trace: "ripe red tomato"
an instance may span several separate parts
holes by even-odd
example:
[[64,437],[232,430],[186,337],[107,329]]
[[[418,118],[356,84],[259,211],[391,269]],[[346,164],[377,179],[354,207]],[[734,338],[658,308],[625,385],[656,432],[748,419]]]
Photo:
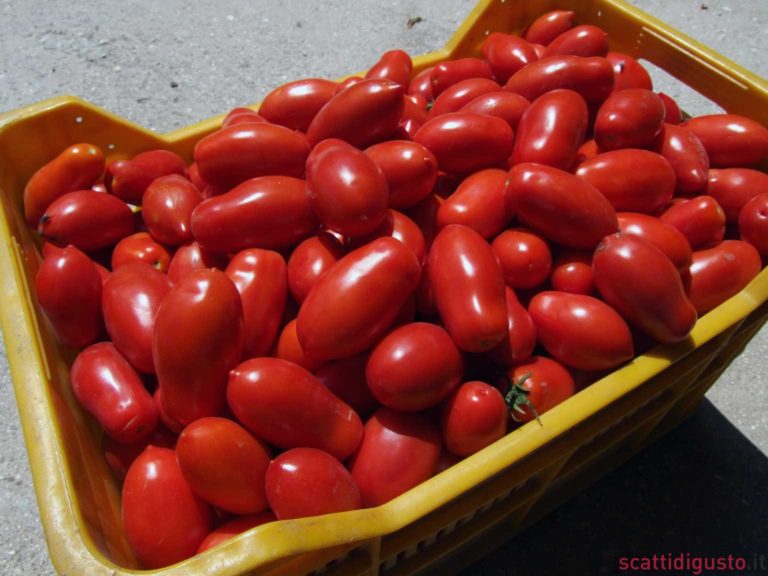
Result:
[[157,149],[140,153],[129,160],[119,160],[112,162],[107,166],[104,183],[107,190],[125,202],[136,205],[141,205],[143,195],[150,184],[159,177],[175,174],[186,178],[187,174],[186,163],[179,155],[171,151],[162,149]]
[[267,355],[272,347],[278,332],[285,308],[288,294],[286,263],[282,256],[276,252],[255,248],[245,250],[234,256],[224,271],[236,287],[241,296],[244,324],[245,343],[244,354],[248,357]]
[[709,160],[705,149],[699,138],[691,131],[683,127],[665,123],[661,137],[654,148],[669,161],[675,173],[676,179],[676,190],[684,194],[689,194],[701,192],[706,188],[709,168]]
[[550,41],[547,45],[542,58],[558,55],[572,55],[584,57],[599,56],[606,56],[608,52],[608,34],[602,29],[593,25],[581,25],[569,29],[563,32],[555,38]]
[[159,422],[152,434],[135,442],[125,443],[118,442],[105,433],[102,437],[101,445],[107,463],[119,482],[123,482],[128,469],[135,459],[150,445],[173,449],[175,445],[177,436],[162,424]]
[[371,393],[366,382],[366,368],[370,354],[366,353],[349,358],[327,362],[315,370],[315,376],[335,395],[354,409],[362,419],[366,419],[381,405]]
[[655,93],[650,90],[639,88],[631,88],[615,92],[607,98],[598,111],[594,124],[594,137],[599,147],[605,150],[614,150],[622,148],[644,148],[652,145],[663,129],[666,112],[663,102]]
[[202,247],[213,252],[234,253],[248,248],[281,249],[294,245],[313,234],[320,224],[312,211],[307,195],[305,181],[287,176],[264,176],[247,180],[226,193],[203,201],[193,211],[191,217],[191,227],[194,238]]
[[195,493],[207,502],[223,510],[237,514],[251,514],[265,510],[268,504],[265,492],[265,477],[270,461],[269,448],[237,423],[226,418],[214,417],[204,417],[193,422],[182,431],[176,445],[177,458],[182,474]]
[[440,93],[434,101],[432,106],[429,111],[429,117],[433,118],[440,115],[457,111],[476,98],[484,94],[501,90],[501,86],[493,80],[486,78],[469,78],[454,84]]
[[682,233],[686,238],[693,249],[701,247],[713,242],[721,240],[724,236],[726,219],[724,211],[712,196],[702,195],[674,204],[661,214],[660,218],[661,222],[668,224]]
[[581,163],[576,171],[576,175],[594,186],[606,197],[617,211],[628,211],[652,214],[667,206],[672,198],[676,184],[675,172],[669,161],[659,154],[646,150],[628,148],[601,153]]
[[760,255],[753,245],[741,240],[725,240],[709,248],[694,251],[690,268],[690,284],[688,288],[688,296],[700,315],[705,314],[742,290],[760,271],[762,267]]
[[462,225],[452,224],[443,228],[436,237],[428,256],[427,270],[436,305],[446,329],[460,349],[470,352],[485,352],[499,344],[507,334],[508,324],[503,272],[491,248],[485,239],[472,229]]
[[134,462],[128,470],[122,490],[122,513],[127,539],[142,564],[149,569],[160,568],[186,559],[194,555],[202,542],[211,530],[213,516],[211,506],[195,495],[183,476],[174,450],[150,445]]
[[498,165],[505,162],[509,157],[512,151],[514,139],[513,131],[507,122],[497,117],[461,112],[456,112],[441,115],[428,120],[414,136],[414,141],[426,147],[435,155],[440,169],[448,173],[467,174],[481,169]]
[[528,310],[535,324],[539,342],[555,359],[568,366],[582,370],[595,371],[612,369],[631,359],[634,355],[633,342],[629,327],[621,316],[611,306],[596,298],[586,295],[552,291],[544,291],[536,294],[531,300]]
[[669,124],[678,125],[682,122],[682,113],[676,101],[666,94],[658,91],[658,94],[665,106],[666,112],[665,123]]
[[337,82],[319,78],[309,78],[286,83],[271,91],[260,104],[259,114],[272,123],[303,132],[307,131],[312,121],[321,108],[332,98],[338,86]]
[[153,357],[164,410],[171,419],[186,425],[201,417],[218,415],[224,406],[228,372],[241,360],[244,344],[243,313],[241,299],[236,287],[224,273],[214,269],[204,269],[190,272],[171,289],[163,300],[156,315],[153,339]]
[[212,252],[203,248],[196,242],[192,242],[179,247],[175,252],[170,263],[167,274],[173,283],[176,284],[191,271],[200,269],[213,268],[224,270],[228,263],[228,255]]
[[397,328],[384,337],[373,349],[366,368],[366,379],[368,387],[375,398],[385,406],[404,411],[418,411],[437,405],[459,384],[463,375],[463,365],[461,355],[447,332],[439,326],[423,322],[415,322]]
[[682,125],[695,133],[699,138],[707,152],[711,166],[717,168],[724,167],[728,168],[755,165],[768,156],[768,129],[761,124],[749,118],[735,114],[713,114],[693,117]]
[[696,309],[686,295],[680,276],[674,264],[659,248],[640,237],[630,234],[618,233],[607,236],[596,249],[593,258],[593,274],[595,283],[603,299],[615,309],[631,324],[639,328],[660,342],[666,343],[684,340],[693,328],[697,319]]
[[494,362],[503,366],[512,366],[530,357],[537,343],[536,327],[530,315],[526,309],[519,301],[513,289],[506,285],[505,291],[508,319],[508,333],[499,345],[489,352],[489,356]]
[[158,413],[153,400],[139,376],[125,358],[111,342],[101,342],[92,345],[80,352],[73,363],[70,373],[70,380],[75,397],[84,409],[95,417],[106,433],[119,442],[128,443],[140,440],[152,434],[158,422]]
[[287,263],[287,271],[288,287],[292,296],[298,304],[302,303],[313,286],[322,275],[345,254],[345,249],[342,243],[333,235],[324,231],[320,231],[315,235],[303,241],[292,251]]
[[435,67],[429,67],[422,70],[413,76],[408,86],[407,95],[417,95],[423,97],[428,102],[432,100],[433,96],[431,82],[431,74],[434,68]]
[[303,349],[298,339],[296,328],[297,321],[295,318],[286,323],[278,336],[275,346],[270,355],[285,360],[295,363],[311,372],[315,371],[328,362],[326,360],[320,359],[307,354]]
[[228,112],[221,124],[222,128],[234,125],[238,125],[252,123],[261,123],[268,122],[268,120],[251,108],[245,107],[236,107]]
[[506,227],[509,222],[510,218],[506,211],[505,198],[505,185],[507,171],[493,168],[488,168],[471,174],[461,182],[455,192],[446,199],[439,208],[437,214],[437,225],[442,228],[450,224],[462,224],[471,228],[487,239],[493,238]]
[[571,28],[575,12],[567,10],[557,10],[547,12],[538,17],[528,26],[523,35],[524,38],[530,42],[539,44],[546,45],[567,30]]
[[707,194],[713,197],[723,209],[728,223],[733,223],[737,222],[742,207],[755,196],[768,192],[768,174],[760,171],[748,168],[725,168],[723,169],[710,169],[708,175]]
[[169,267],[171,259],[171,253],[168,248],[160,243],[147,232],[135,232],[119,241],[112,251],[111,266],[113,271],[127,264],[137,262],[146,263],[162,273],[166,273]]
[[475,78],[493,79],[493,74],[487,62],[478,58],[466,57],[438,63],[431,72],[430,79],[433,99],[439,97],[442,92],[454,85],[462,81]]
[[740,212],[738,223],[740,237],[754,246],[763,257],[768,257],[768,193],[764,193],[754,197],[743,206]]
[[476,98],[463,106],[459,111],[469,113],[499,117],[506,121],[514,131],[517,127],[524,112],[530,103],[525,97],[502,90],[484,94]]
[[278,520],[270,510],[256,514],[240,516],[219,526],[212,531],[208,535],[199,546],[197,553],[200,554],[225,542],[255,527]]
[[269,357],[247,359],[231,371],[227,388],[227,399],[230,408],[240,422],[258,437],[280,448],[287,449],[304,446],[325,450],[340,460],[347,458],[358,447],[362,434],[362,423],[353,409],[331,393],[318,379],[305,369],[288,361]]
[[389,207],[398,210],[404,210],[417,204],[431,193],[437,178],[437,159],[427,148],[415,142],[402,140],[391,140],[371,146],[364,151],[379,166],[388,184],[389,196]]
[[36,296],[41,309],[51,323],[58,341],[65,346],[82,348],[96,341],[102,331],[102,281],[101,276],[94,263],[88,256],[72,245],[54,252],[44,259],[37,273],[35,281]]
[[271,509],[280,520],[313,516],[360,509],[362,504],[359,490],[350,473],[339,460],[330,454],[317,448],[297,447],[282,453],[270,463],[266,477],[266,491]]
[[207,184],[226,191],[250,179],[263,176],[282,176],[300,178],[304,177],[305,165],[310,148],[306,137],[301,133],[276,124],[266,123],[250,123],[222,128],[203,138],[196,145],[194,151],[194,159],[198,167],[199,175]]
[[570,55],[557,55],[530,63],[514,74],[505,85],[504,89],[521,95],[531,101],[545,93],[555,89],[570,89],[580,94],[588,104],[597,104],[604,101],[612,92],[614,84],[614,75],[611,63],[605,57],[582,57]]
[[380,237],[393,237],[409,247],[416,257],[422,267],[426,259],[426,251],[427,253],[426,241],[423,233],[417,224],[407,216],[397,211],[389,209],[383,222],[372,232],[365,236],[357,238],[351,238],[347,245],[349,249],[355,249],[363,246]]
[[[550,276],[550,280],[553,289],[557,291],[588,295],[594,294],[596,290],[592,273],[592,251],[562,250],[554,257]],[[621,221],[619,217],[619,224],[621,227]]]
[[372,78],[360,81],[337,93],[314,117],[307,131],[307,138],[313,147],[323,140],[333,138],[342,140],[357,148],[362,149],[387,138],[397,127],[403,114],[405,87],[389,80]]
[[142,218],[149,232],[160,242],[174,246],[182,245],[192,240],[191,221],[191,215],[194,209],[203,199],[201,193],[193,183],[179,175],[171,175],[158,178],[146,189],[142,198]]
[[383,54],[380,58],[368,71],[365,76],[366,79],[372,78],[389,80],[398,84],[406,88],[408,87],[413,66],[412,60],[409,54],[402,50],[389,50]]
[[527,361],[510,368],[507,372],[507,378],[513,385],[512,394],[507,396],[507,402],[511,404],[511,418],[518,422],[528,422],[543,414],[569,398],[575,393],[575,384],[572,376],[568,369],[556,361],[543,356],[532,356]]
[[152,350],[152,346],[156,315],[160,305],[172,286],[170,279],[148,264],[141,262],[127,264],[114,271],[104,284],[101,302],[107,331],[115,345],[136,370],[146,373],[155,373]]
[[535,288],[546,280],[550,273],[552,261],[551,253],[548,243],[540,236],[528,230],[522,229],[508,229],[497,236],[490,245],[503,271],[505,284],[511,288],[526,289]]
[[584,99],[575,91],[556,89],[541,95],[528,106],[519,122],[512,157],[512,165],[524,162],[534,162],[551,166],[565,170],[569,169],[575,160],[579,148],[583,142],[588,124],[588,110]]
[[624,90],[630,88],[639,88],[651,90],[653,87],[651,78],[647,71],[637,60],[626,54],[615,52],[607,52],[606,57],[613,66],[615,82],[614,83],[614,91]]
[[504,436],[507,430],[509,414],[509,410],[504,398],[498,389],[482,381],[469,381],[460,385],[443,403],[441,413],[441,429],[444,446],[453,453],[462,456],[468,456],[484,448]]
[[635,235],[641,237],[661,250],[681,272],[687,269],[690,264],[692,251],[691,246],[686,236],[675,227],[655,217],[644,214],[626,212],[618,213],[619,228],[621,232]]
[[36,171],[27,183],[23,192],[24,215],[27,223],[32,227],[37,227],[39,221],[50,204],[59,197],[69,192],[90,188],[103,174],[105,167],[104,153],[97,146],[86,143],[79,143],[66,148],[55,158]]
[[494,32],[487,37],[482,45],[482,51],[484,58],[488,63],[495,79],[503,85],[516,72],[528,63],[539,59],[535,49],[528,41],[516,35]]
[[374,507],[385,503],[432,477],[437,471],[442,445],[440,430],[427,415],[417,412],[402,412],[385,407],[380,409],[366,422],[360,447],[348,462],[348,467],[360,491],[363,507]]
[[307,166],[307,194],[312,211],[325,226],[346,236],[365,236],[377,228],[383,221],[387,213],[389,194],[387,181],[382,171],[370,156],[341,140],[329,139],[314,148],[308,159]]
[[[607,235],[618,230],[616,211],[605,196],[596,188],[581,178],[559,169],[532,163],[523,163],[515,166],[510,170],[506,184],[507,206],[509,213],[517,215],[524,223],[547,239],[567,247],[582,249],[592,249]],[[562,218],[564,214],[568,215],[567,219]]]
[[323,359],[338,359],[356,355],[366,350],[375,343],[392,324],[403,305],[414,292],[419,282],[421,267],[413,251],[401,242],[391,237],[382,237],[346,255],[318,280],[305,299],[298,313],[297,333],[302,347],[307,354]]
[[89,190],[79,190],[61,195],[48,206],[39,223],[38,232],[47,240],[62,245],[71,244],[82,250],[89,251],[113,246],[120,240],[134,232],[134,214],[126,203],[114,196]]

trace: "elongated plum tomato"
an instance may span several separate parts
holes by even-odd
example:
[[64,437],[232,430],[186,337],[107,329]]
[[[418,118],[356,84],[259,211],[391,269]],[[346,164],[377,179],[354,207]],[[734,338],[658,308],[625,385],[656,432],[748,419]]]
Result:
[[470,227],[487,239],[493,238],[506,227],[510,219],[506,211],[504,182],[508,173],[504,170],[489,168],[475,172],[461,182],[455,192],[446,199],[437,211],[437,225],[442,228],[449,224],[462,224]]
[[173,564],[193,556],[202,542],[211,530],[213,514],[211,506],[195,495],[183,476],[174,450],[149,445],[128,470],[122,490],[122,513],[127,539],[142,564],[149,569],[159,568]]
[[464,112],[498,117],[504,119],[510,126],[515,131],[525,110],[531,104],[528,100],[518,94],[514,94],[507,91],[502,90],[495,92],[490,92],[479,96],[462,107],[458,112]]
[[321,515],[359,509],[361,505],[360,492],[350,473],[338,459],[323,450],[307,447],[298,447],[286,451],[275,458],[269,465],[266,476],[266,495],[271,509],[280,520]]
[[179,281],[166,296],[158,309],[153,338],[153,354],[159,387],[162,392],[162,404],[167,416],[183,425],[188,425],[198,418],[218,415],[224,405],[228,373],[241,360],[244,344],[243,311],[240,296],[234,283],[222,272],[212,268],[192,271]]
[[671,260],[658,248],[646,240],[633,234],[617,233],[605,237],[595,251],[593,258],[593,274],[595,283],[603,299],[616,310],[631,324],[639,328],[662,343],[676,342],[685,339],[693,328],[697,319],[696,310],[686,295],[680,275]]
[[694,250],[722,239],[725,232],[726,217],[724,211],[713,197],[708,195],[701,195],[672,205],[659,216],[660,221],[674,227],[684,235]]
[[194,148],[194,158],[202,180],[215,187],[228,190],[249,179],[264,176],[286,176],[300,178],[304,176],[306,159],[310,151],[310,146],[305,136],[301,133],[279,125],[267,123],[251,123],[231,126],[216,131],[200,140]]
[[142,200],[142,217],[148,231],[159,241],[168,245],[177,246],[184,244],[192,240],[191,221],[191,215],[194,209],[203,199],[200,192],[193,183],[179,175],[172,175],[159,178],[151,183],[145,191]]
[[433,96],[431,82],[431,74],[434,67],[429,67],[422,70],[413,76],[408,86],[407,95],[417,95],[422,97],[427,101],[433,100]]
[[421,274],[421,267],[413,251],[394,237],[382,237],[346,255],[318,280],[305,299],[298,313],[297,331],[299,340],[306,353],[324,359],[338,359],[353,356],[370,348],[393,323],[403,305],[413,293],[418,285]]
[[211,268],[215,268],[223,271],[226,267],[229,260],[228,255],[209,251],[200,246],[198,242],[193,242],[178,247],[173,256],[170,263],[167,274],[171,281],[176,284],[191,271],[199,269]]
[[347,246],[350,249],[355,249],[362,246],[379,237],[390,236],[402,242],[411,249],[421,265],[423,265],[426,259],[426,242],[423,233],[417,224],[407,216],[395,210],[388,210],[387,215],[382,223],[371,233],[363,237],[353,238],[349,239]]
[[381,405],[371,393],[366,383],[366,368],[370,354],[365,353],[353,357],[329,362],[324,364],[314,372],[315,376],[336,396],[351,406],[364,421]]
[[155,369],[152,348],[155,320],[160,305],[172,286],[170,279],[150,265],[142,262],[135,262],[123,266],[113,272],[103,286],[102,305],[106,329],[115,345],[136,370],[146,373],[154,373]]
[[742,208],[747,202],[756,196],[768,192],[768,174],[755,169],[745,168],[725,168],[723,169],[710,169],[708,175],[707,194],[713,197],[723,209],[728,223],[736,223]]
[[318,379],[305,369],[291,362],[276,358],[263,357],[246,360],[231,371],[227,391],[227,399],[229,406],[239,421],[255,435],[280,448],[287,449],[304,446],[325,450],[340,460],[344,460],[358,447],[362,434],[362,423],[354,410],[329,391]]
[[301,366],[314,373],[328,361],[306,354],[298,340],[296,329],[297,321],[294,317],[283,327],[278,336],[273,349],[269,355],[292,362]]
[[265,475],[270,462],[270,455],[267,447],[236,422],[222,417],[205,417],[197,420],[185,428],[179,436],[176,447],[178,462],[184,477],[197,495],[220,509],[237,514],[250,514],[264,511],[268,506],[265,491]]
[[403,412],[384,407],[376,411],[366,423],[360,447],[349,460],[348,467],[359,489],[364,507],[371,507],[383,504],[432,477],[437,471],[442,445],[439,427],[426,414],[418,412]]
[[51,254],[43,260],[35,279],[35,290],[40,307],[52,325],[57,339],[62,345],[81,348],[94,343],[102,331],[102,279],[95,263],[85,254],[72,245]]
[[572,27],[575,12],[568,10],[554,10],[546,13],[540,16],[533,21],[526,30],[523,36],[528,42],[539,44],[546,46],[558,36]]
[[544,291],[536,294],[530,302],[528,310],[536,326],[539,341],[553,357],[568,366],[578,369],[592,371],[612,369],[632,358],[634,354],[633,342],[629,327],[620,315],[612,307],[600,300],[591,296],[552,291]]
[[140,440],[153,433],[158,421],[158,413],[151,396],[144,386],[140,377],[112,343],[108,342],[102,342],[92,345],[80,352],[73,364],[70,375],[73,392],[80,403],[89,413],[93,415],[108,435],[118,441],[126,443]]
[[485,78],[471,78],[458,82],[442,92],[434,101],[432,106],[429,110],[429,117],[432,118],[444,114],[457,111],[480,95],[501,90],[501,86],[493,80]]
[[651,90],[653,89],[652,80],[646,69],[634,58],[626,54],[615,52],[607,52],[606,57],[613,66],[615,82],[614,85],[614,91],[623,90],[629,88],[641,88]]
[[504,366],[511,366],[525,360],[530,357],[537,343],[536,327],[526,308],[521,304],[512,288],[506,286],[505,291],[508,319],[508,333],[499,345],[489,352],[489,356],[494,363]]
[[368,387],[375,398],[385,406],[404,411],[418,411],[434,406],[446,397],[460,382],[463,375],[463,365],[460,353],[450,336],[443,328],[430,323],[414,322],[395,329],[382,339],[373,349],[366,368],[366,379]]
[[599,148],[606,150],[614,150],[622,148],[643,148],[651,146],[663,129],[666,112],[664,105],[659,96],[650,90],[639,88],[632,88],[615,92],[605,100],[598,111],[594,125],[594,136]]
[[310,290],[321,276],[345,254],[344,245],[333,235],[324,231],[319,231],[316,235],[306,239],[302,242],[292,251],[287,263],[287,270],[288,288],[295,301],[299,304],[303,302]]
[[309,78],[286,83],[268,93],[260,105],[258,113],[268,121],[295,130],[306,132],[317,113],[332,98],[339,83],[330,80],[315,78]]
[[618,216],[619,226],[621,232],[640,236],[664,252],[677,268],[681,272],[690,266],[692,249],[685,235],[676,228],[653,216],[638,213],[620,212]]
[[437,161],[435,157],[427,148],[413,141],[401,140],[392,140],[379,143],[368,148],[364,151],[380,168],[387,182],[389,194],[388,201],[389,207],[398,210],[407,209],[417,204],[431,193],[437,178]]
[[[574,175],[558,169],[533,163],[521,163],[510,169],[506,185],[507,208],[509,213],[517,215],[524,223],[547,239],[567,247],[581,249],[593,249],[605,236],[618,230],[616,211],[605,196],[589,183]],[[564,213],[568,215],[567,219],[563,218]]]
[[555,89],[570,89],[580,94],[589,105],[602,103],[611,93],[614,85],[614,73],[610,62],[605,57],[582,57],[570,55],[555,55],[529,64],[512,75],[505,85],[504,89],[522,96],[531,101],[545,93]]
[[69,192],[90,188],[103,174],[105,167],[104,155],[100,148],[92,144],[86,143],[80,143],[71,146],[62,151],[59,155],[36,171],[29,180],[24,189],[23,195],[24,213],[27,223],[33,227],[37,227],[39,220],[53,201],[60,196]]
[[144,193],[149,185],[158,178],[174,174],[186,178],[187,174],[186,162],[177,154],[169,150],[159,149],[141,152],[129,160],[118,160],[110,163],[107,167],[104,182],[106,189],[112,194],[126,202],[136,205],[141,205]]
[[704,190],[707,185],[709,166],[709,159],[701,140],[691,131],[681,126],[665,123],[663,133],[656,147],[657,151],[669,161],[675,173],[676,181],[676,190],[685,194],[697,193]]
[[386,216],[389,196],[387,180],[378,165],[366,154],[343,141],[335,139],[329,139],[314,148],[308,159],[307,166],[307,196],[312,210],[319,220],[327,227],[346,236],[363,236],[370,233],[379,226]]
[[488,63],[495,79],[503,84],[518,70],[529,63],[538,60],[538,56],[533,46],[526,40],[517,35],[494,32],[489,35],[482,44],[482,51],[484,58]]
[[312,210],[307,196],[305,180],[286,176],[264,176],[245,181],[226,193],[203,201],[193,211],[191,217],[192,234],[201,247],[213,252],[232,253],[249,248],[276,250],[291,247],[314,233],[320,225]]
[[493,79],[493,74],[488,63],[482,59],[471,57],[465,57],[438,63],[433,69],[430,76],[433,97],[436,98],[447,89],[456,84],[465,80],[477,78]]
[[706,150],[711,166],[718,168],[729,168],[755,165],[768,156],[768,128],[752,119],[736,114],[712,114],[692,118],[682,125],[696,134]]
[[382,54],[379,59],[366,73],[365,78],[375,78],[389,80],[398,84],[404,87],[408,87],[413,66],[412,60],[409,54],[402,50],[390,50]]
[[505,435],[507,430],[509,414],[507,404],[498,389],[484,382],[478,381],[469,381],[460,385],[443,403],[441,411],[441,428],[444,445],[451,452],[460,456],[468,456],[491,444]]
[[768,193],[763,193],[749,200],[741,209],[738,221],[740,235],[741,239],[753,245],[763,257],[768,257]]
[[504,163],[509,157],[512,151],[514,139],[513,131],[509,124],[500,118],[463,112],[441,114],[427,121],[415,135],[413,140],[429,149],[435,155],[440,169],[448,173],[465,174]]
[[437,308],[448,332],[460,349],[471,352],[482,352],[490,350],[500,343],[507,334],[507,314],[503,272],[488,242],[476,232],[467,226],[452,224],[443,228],[435,238],[428,257],[427,269]]
[[361,149],[386,139],[397,127],[403,114],[405,87],[389,80],[373,78],[362,80],[339,92],[318,111],[307,130],[307,137],[312,148],[323,140],[334,138],[342,140],[353,146]]
[[583,57],[602,56],[606,56],[608,52],[608,35],[604,30],[594,25],[584,24],[565,31],[552,40],[545,48],[542,58],[558,55],[574,55]]

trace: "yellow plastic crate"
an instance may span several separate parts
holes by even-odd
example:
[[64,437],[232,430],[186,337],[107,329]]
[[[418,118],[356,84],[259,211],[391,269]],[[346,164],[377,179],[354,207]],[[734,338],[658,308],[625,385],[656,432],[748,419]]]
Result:
[[[453,553],[481,540],[486,550],[537,520],[678,424],[696,409],[708,388],[768,318],[768,272],[766,268],[745,290],[700,319],[687,342],[654,348],[541,417],[543,426],[531,423],[382,507],[313,518],[273,523],[256,528],[211,551],[165,569],[143,572],[148,575],[215,574],[408,574],[444,568]],[[136,564],[122,529],[118,488],[100,450],[100,431],[76,404],[67,380],[73,352],[60,349],[38,308],[32,286],[40,263],[39,240],[24,222],[21,197],[24,184],[35,170],[70,144],[85,141],[100,145],[110,160],[131,156],[147,148],[168,147],[189,159],[194,142],[217,127],[222,117],[159,136],[76,98],[61,96],[0,116],[0,290],[2,327],[44,529],[54,565],[61,574],[118,575],[136,574]],[[442,59],[478,55],[483,38],[492,31],[517,32],[541,13],[557,8],[575,10],[577,22],[598,24],[608,32],[612,49],[647,59],[723,107],[768,125],[768,86],[765,81],[620,0],[486,0],[480,3],[442,50],[415,58],[417,71]]]

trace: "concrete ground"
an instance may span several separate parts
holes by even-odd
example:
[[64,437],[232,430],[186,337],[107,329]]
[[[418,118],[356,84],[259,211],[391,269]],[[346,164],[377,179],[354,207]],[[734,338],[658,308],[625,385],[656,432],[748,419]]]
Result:
[[[374,0],[310,2],[293,0],[199,2],[132,0],[104,3],[52,0],[0,0],[0,112],[60,94],[74,94],[156,131],[165,132],[261,99],[268,90],[286,81],[311,76],[335,77],[369,67],[385,49],[401,48],[415,55],[441,47],[474,6],[474,0]],[[506,546],[468,570],[466,574],[576,574],[615,573],[619,557],[643,553],[765,554],[768,540],[768,431],[766,375],[768,352],[768,329],[764,329],[716,384],[696,417]],[[42,533],[4,349],[0,346],[0,542],[0,575],[53,574]],[[764,77],[768,77],[768,62],[762,53],[768,18],[768,0],[631,0],[636,5]],[[655,74],[656,86],[674,97],[693,115],[718,110],[687,90],[679,90]],[[423,19],[410,28],[405,23],[417,15]]]

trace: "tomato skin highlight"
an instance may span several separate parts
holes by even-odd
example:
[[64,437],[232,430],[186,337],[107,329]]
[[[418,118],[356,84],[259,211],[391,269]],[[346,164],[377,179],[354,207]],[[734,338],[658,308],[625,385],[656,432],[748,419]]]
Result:
[[538,60],[539,57],[534,47],[526,40],[517,35],[494,32],[489,35],[483,43],[482,50],[484,58],[488,63],[495,79],[502,84],[507,82],[510,77],[521,68],[530,62]]
[[182,475],[174,450],[149,445],[128,470],[122,490],[122,514],[127,538],[138,558],[146,568],[161,568],[191,557],[211,530],[212,522],[212,508],[195,494]]
[[604,300],[614,308],[631,324],[639,328],[660,342],[667,343],[684,340],[693,328],[697,319],[696,309],[686,295],[679,273],[670,259],[657,247],[640,237],[624,233],[616,233],[606,237],[596,249],[593,258],[593,272],[595,284]]
[[243,311],[240,296],[234,284],[223,272],[213,269],[192,271],[168,292],[157,312],[153,337],[153,357],[164,410],[170,419],[186,426],[199,418],[218,415],[224,406],[228,372],[240,361],[244,346]]
[[361,505],[360,492],[350,473],[341,462],[328,453],[316,448],[298,447],[282,453],[270,463],[266,476],[266,492],[270,507],[279,520],[314,516],[359,509]]
[[581,370],[595,371],[612,369],[631,359],[634,355],[633,342],[629,327],[619,313],[599,299],[590,296],[552,291],[543,291],[536,294],[530,302],[528,310],[535,324],[539,341],[554,358],[566,365]]
[[[299,311],[297,322],[298,339],[306,353],[317,358],[330,360],[354,356],[366,350],[376,342],[391,325],[403,305],[415,290],[418,285],[421,274],[421,266],[411,249],[393,237],[382,237],[346,255],[321,277],[309,292]],[[337,304],[329,306],[332,301]]]
[[693,249],[702,247],[712,242],[722,240],[725,231],[726,217],[724,211],[713,197],[706,195],[701,195],[672,205],[659,216],[660,221],[674,227],[684,235]]
[[608,40],[607,33],[602,29],[596,26],[590,25],[580,25],[563,32],[555,38],[547,45],[542,58],[558,55],[573,55],[585,57],[598,56],[606,56],[608,52]]
[[492,349],[502,341],[507,334],[507,314],[503,272],[490,246],[485,239],[469,227],[451,223],[442,229],[435,238],[428,256],[427,269],[437,308],[448,332],[460,349],[470,352],[483,352]]
[[265,476],[271,459],[268,448],[237,423],[226,418],[216,417],[205,417],[197,420],[185,428],[179,436],[176,446],[177,459],[184,478],[199,497],[221,509],[237,514],[253,514],[265,510],[268,505],[265,492]]
[[437,471],[442,445],[439,427],[425,414],[417,412],[401,412],[385,407],[378,410],[365,424],[363,438],[359,448],[348,462],[348,467],[360,491],[363,507],[378,506],[389,501],[433,476]]
[[139,376],[125,358],[111,342],[101,342],[92,345],[80,352],[73,364],[70,373],[70,379],[73,391],[80,404],[95,417],[106,433],[118,442],[128,443],[140,440],[152,434],[157,426],[158,414],[151,396],[145,388]]
[[330,392],[318,379],[305,369],[291,362],[269,357],[248,359],[230,371],[227,392],[228,405],[239,421],[256,436],[278,447],[287,449],[305,446],[325,450],[340,460],[347,458],[359,445],[362,435],[362,423],[353,409]]
[[507,404],[498,389],[484,382],[478,381],[469,381],[460,385],[443,403],[441,411],[441,429],[444,446],[454,454],[461,456],[468,456],[484,448],[504,436],[507,430],[509,414]]
[[575,12],[568,10],[554,10],[541,15],[534,20],[528,27],[522,36],[529,42],[539,44],[546,46],[561,34],[568,30],[572,27]]

